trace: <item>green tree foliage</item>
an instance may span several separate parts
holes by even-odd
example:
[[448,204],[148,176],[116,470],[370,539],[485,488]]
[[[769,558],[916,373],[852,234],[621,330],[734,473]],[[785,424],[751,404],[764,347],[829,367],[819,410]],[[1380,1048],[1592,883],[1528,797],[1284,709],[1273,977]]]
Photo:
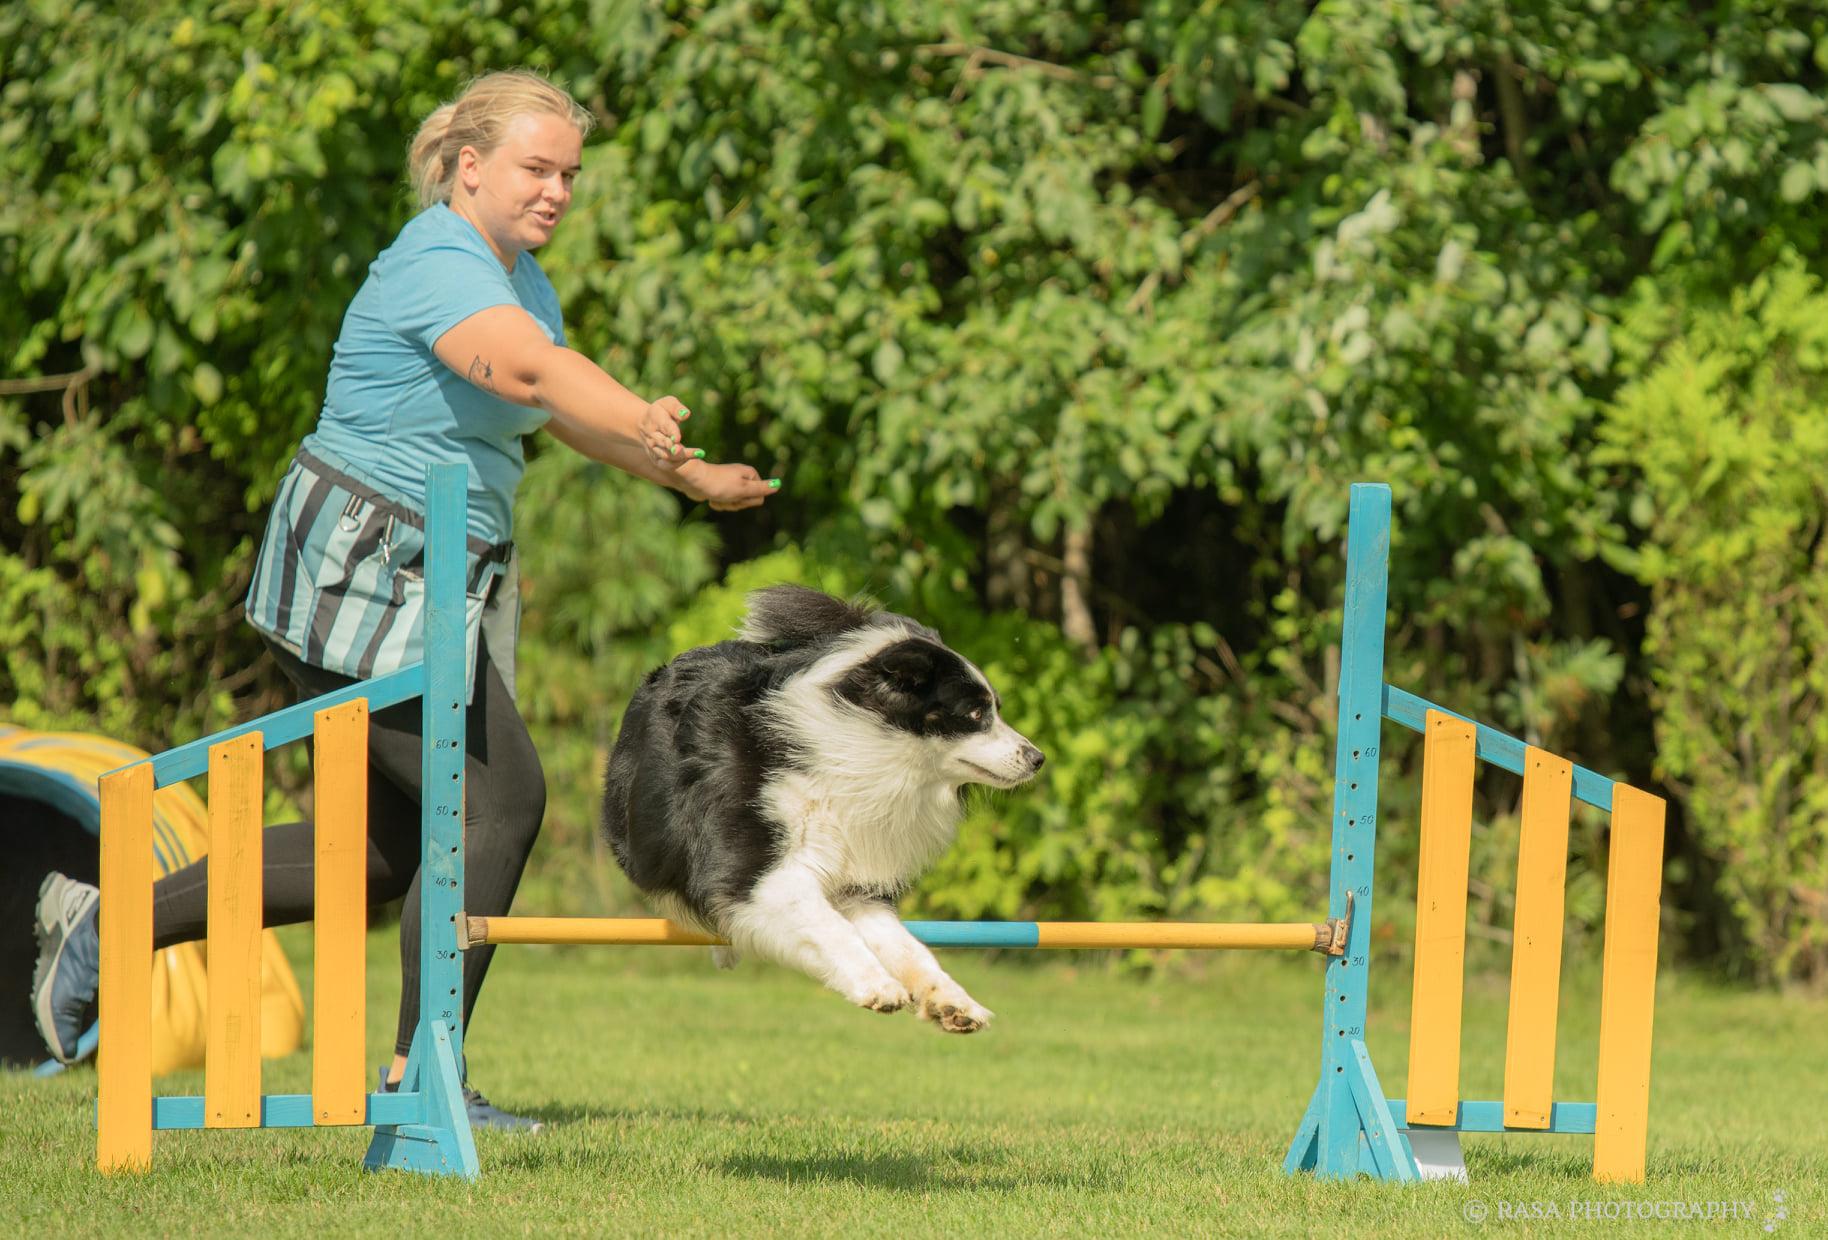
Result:
[[1659,771],[1678,788],[1705,853],[1720,866],[1716,889],[1731,911],[1722,927],[1735,965],[1763,979],[1828,977],[1828,932],[1821,919],[1828,882],[1828,516],[1828,299],[1820,281],[1793,262],[1772,267],[1723,305],[1694,310],[1666,303],[1647,285],[1621,324],[1623,369],[1630,377],[1607,422],[1607,444],[1645,478],[1632,514],[1649,538],[1618,558],[1653,589],[1645,651],[1654,683]]
[[[543,66],[599,114],[572,215],[540,259],[562,291],[573,341],[638,390],[686,397],[699,443],[788,480],[761,516],[681,522],[670,498],[546,450],[532,464],[521,508],[528,623],[522,693],[549,765],[554,898],[602,903],[623,897],[580,857],[614,720],[641,669],[673,648],[726,633],[738,583],[827,579],[933,621],[997,677],[1014,720],[1055,756],[1042,789],[982,799],[920,899],[939,911],[994,915],[1300,916],[1324,896],[1342,527],[1350,481],[1388,480],[1397,500],[1389,679],[1609,772],[1676,794],[1672,880],[1697,915],[1687,941],[1770,978],[1820,978],[1820,947],[1798,918],[1822,885],[1783,867],[1823,838],[1804,703],[1822,639],[1804,607],[1821,562],[1770,550],[1753,594],[1795,603],[1789,662],[1749,645],[1744,701],[1701,711],[1689,660],[1713,658],[1734,590],[1710,541],[1755,511],[1766,541],[1813,528],[1820,491],[1758,483],[1767,459],[1746,454],[1687,507],[1676,439],[1631,439],[1678,346],[1720,373],[1688,444],[1726,442],[1756,412],[1740,384],[1781,386],[1773,428],[1821,418],[1803,347],[1765,358],[1802,328],[1733,294],[1767,271],[1820,268],[1828,16],[1798,0],[1495,3],[930,0],[899,5],[538,0],[521,6],[165,0],[119,9],[28,0],[1,10],[0,380],[77,373],[81,396],[0,395],[0,657],[11,714],[30,722],[91,722],[155,746],[272,704],[237,608],[265,498],[320,402],[330,343],[366,264],[409,213],[400,170],[416,121],[476,71]],[[1497,776],[1480,782],[1474,921],[1493,938],[1507,931],[1518,789]],[[1416,746],[1393,736],[1385,802],[1392,894],[1412,881]],[[1605,824],[1577,829],[1569,901],[1576,935],[1600,925]],[[1707,758],[1730,721],[1790,765]],[[1820,476],[1820,444],[1771,432],[1770,457]]]

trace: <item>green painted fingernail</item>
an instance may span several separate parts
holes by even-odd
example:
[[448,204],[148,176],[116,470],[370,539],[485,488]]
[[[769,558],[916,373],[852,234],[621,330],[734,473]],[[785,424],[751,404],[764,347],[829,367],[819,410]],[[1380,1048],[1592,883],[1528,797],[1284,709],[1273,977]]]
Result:
[[781,485],[781,480],[778,478],[768,480],[768,485],[774,489],[778,489]]
[[706,454],[704,450],[693,450],[693,456],[700,459],[704,458]]

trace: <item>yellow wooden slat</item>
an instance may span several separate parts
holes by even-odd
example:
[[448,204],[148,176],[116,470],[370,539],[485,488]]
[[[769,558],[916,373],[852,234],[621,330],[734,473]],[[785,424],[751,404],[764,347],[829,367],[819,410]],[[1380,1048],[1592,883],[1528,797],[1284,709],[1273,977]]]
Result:
[[1548,1129],[1552,1102],[1564,914],[1566,864],[1573,766],[1568,760],[1530,746],[1525,751],[1521,830],[1517,872],[1504,1088],[1504,1123],[1509,1128]]
[[1411,1124],[1452,1124],[1457,1120],[1467,894],[1476,732],[1473,724],[1431,709],[1426,715],[1414,974],[1406,1120]]
[[144,762],[100,777],[100,944],[97,1167],[104,1172],[150,1170],[152,1130],[151,1014],[153,849],[152,844],[154,778],[151,763]]
[[260,1121],[260,972],[263,889],[262,856],[263,737],[258,731],[225,740],[209,750],[209,801],[210,834],[207,931],[208,995],[205,1077],[205,1128],[259,1127]]
[[317,1124],[362,1124],[366,1118],[365,1031],[366,846],[369,708],[364,698],[318,712],[315,717],[315,950],[313,1010],[313,1112]]
[[1606,907],[1597,1092],[1597,1123],[1594,1148],[1594,1179],[1601,1182],[1644,1181],[1665,816],[1664,800],[1623,784],[1614,785]]

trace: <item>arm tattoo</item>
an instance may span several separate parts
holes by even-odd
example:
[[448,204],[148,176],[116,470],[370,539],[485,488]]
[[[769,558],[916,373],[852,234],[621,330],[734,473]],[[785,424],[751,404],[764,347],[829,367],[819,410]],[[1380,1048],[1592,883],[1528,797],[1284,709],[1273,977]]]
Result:
[[468,369],[466,377],[469,382],[478,387],[493,394],[497,392],[493,379],[493,366],[478,354]]

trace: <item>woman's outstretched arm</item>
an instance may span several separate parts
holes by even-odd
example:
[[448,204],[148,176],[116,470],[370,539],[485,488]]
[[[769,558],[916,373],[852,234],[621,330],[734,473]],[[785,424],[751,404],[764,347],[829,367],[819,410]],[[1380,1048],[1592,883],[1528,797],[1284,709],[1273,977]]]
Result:
[[776,485],[763,480],[750,465],[705,463],[683,441],[679,425],[689,414],[678,399],[668,395],[650,403],[630,391],[583,354],[551,343],[530,315],[519,307],[502,305],[478,312],[444,333],[433,347],[442,362],[474,385],[512,403],[545,409],[552,416],[547,429],[559,440],[580,453],[727,511],[755,507],[776,492]]

